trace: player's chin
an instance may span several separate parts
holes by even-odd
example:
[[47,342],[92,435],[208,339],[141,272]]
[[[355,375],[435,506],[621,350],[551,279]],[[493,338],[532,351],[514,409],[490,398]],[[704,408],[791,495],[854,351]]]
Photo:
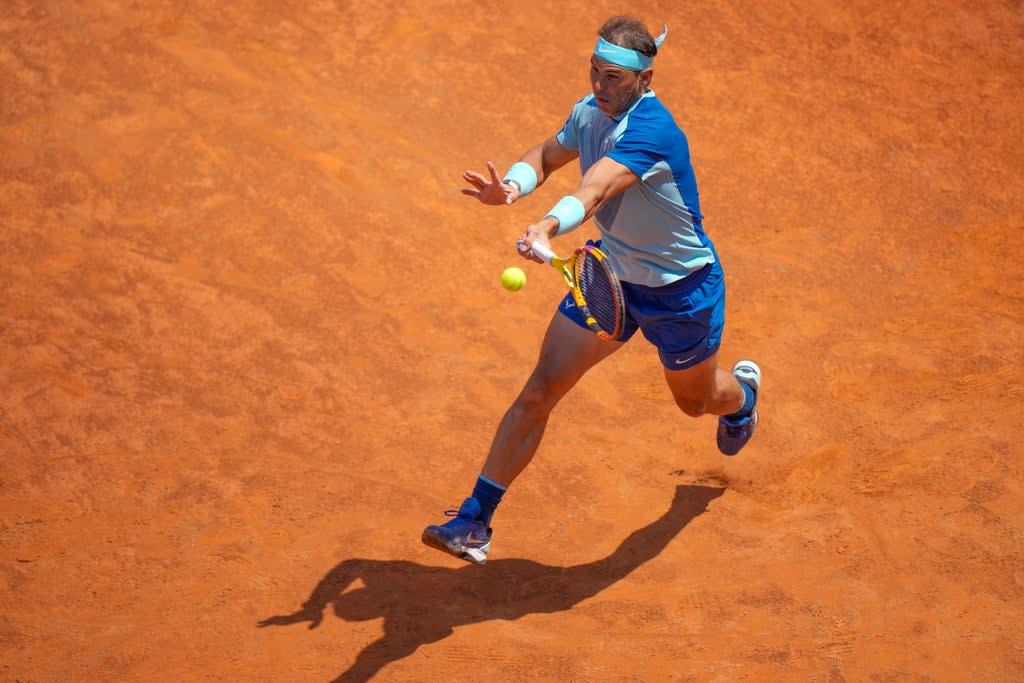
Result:
[[621,113],[621,109],[608,100],[602,101],[598,100],[597,103],[598,109],[607,116],[612,117],[616,116]]

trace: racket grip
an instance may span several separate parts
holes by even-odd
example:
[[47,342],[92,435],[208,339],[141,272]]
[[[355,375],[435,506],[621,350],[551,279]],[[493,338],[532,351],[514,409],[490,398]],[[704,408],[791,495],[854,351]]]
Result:
[[555,256],[554,252],[547,246],[539,242],[534,242],[532,245],[532,250],[535,255],[547,262],[551,263]]

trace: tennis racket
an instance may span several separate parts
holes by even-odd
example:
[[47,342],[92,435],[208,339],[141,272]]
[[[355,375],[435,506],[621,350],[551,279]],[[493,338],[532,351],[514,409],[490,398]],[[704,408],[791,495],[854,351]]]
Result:
[[547,246],[535,241],[532,246],[533,253],[559,271],[570,289],[574,299],[588,326],[600,339],[611,340],[617,338],[622,331],[625,317],[625,301],[620,281],[611,268],[607,255],[597,247],[590,244],[577,248],[572,256],[567,259],[560,258]]

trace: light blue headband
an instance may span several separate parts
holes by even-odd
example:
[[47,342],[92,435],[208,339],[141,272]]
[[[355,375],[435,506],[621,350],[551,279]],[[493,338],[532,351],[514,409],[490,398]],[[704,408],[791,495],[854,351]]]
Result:
[[[622,47],[609,42],[600,36],[594,48],[594,56],[600,59],[636,72],[650,68],[654,59],[632,49]],[[667,35],[667,25],[664,25],[662,34],[654,40],[656,47],[660,48]]]

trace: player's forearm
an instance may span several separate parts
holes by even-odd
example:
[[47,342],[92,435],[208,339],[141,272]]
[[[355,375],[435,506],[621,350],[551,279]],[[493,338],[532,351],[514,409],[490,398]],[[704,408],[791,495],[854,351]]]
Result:
[[540,143],[526,151],[520,159],[510,167],[504,178],[504,182],[511,184],[519,190],[519,196],[525,196],[541,185],[546,178],[543,156],[544,143]]
[[539,143],[525,152],[519,161],[529,164],[535,171],[537,175],[537,186],[542,185],[547,176],[549,171],[545,168],[543,156],[544,143]]
[[514,181],[521,191],[522,196],[528,194],[543,183],[553,172],[578,156],[577,152],[564,148],[554,136],[527,150],[518,161],[509,170],[505,177],[505,181]]
[[605,157],[592,166],[586,173],[582,179],[580,185],[573,195],[583,203],[588,217],[605,203],[617,195],[623,192],[639,181],[639,177],[632,172],[629,168],[609,158]]
[[554,235],[563,234],[576,228],[593,215],[603,204],[616,195],[622,192],[637,181],[638,177],[624,166],[606,158],[591,167],[585,175],[579,187],[572,193],[561,198],[545,217],[545,221],[554,218],[558,224],[553,231],[548,233]]

